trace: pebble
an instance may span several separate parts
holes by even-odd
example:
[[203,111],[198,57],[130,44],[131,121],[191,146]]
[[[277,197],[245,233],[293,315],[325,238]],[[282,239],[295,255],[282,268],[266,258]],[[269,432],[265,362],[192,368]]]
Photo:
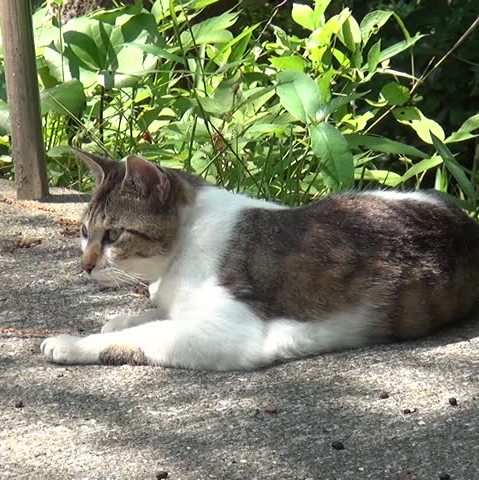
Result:
[[417,409],[413,407],[414,408],[405,408],[403,411],[404,414],[409,414],[413,413],[417,411]]
[[166,471],[161,470],[156,473],[156,479],[159,480],[167,479],[169,473]]
[[14,408],[23,408],[24,406],[24,405],[23,401],[19,400],[17,401],[16,401],[14,406],[16,407]]
[[379,398],[381,399],[385,399],[389,398],[389,396],[388,392],[384,391],[381,391],[379,394]]
[[264,412],[270,414],[276,414],[278,411],[276,406],[271,404],[269,404],[264,407]]
[[443,473],[439,475],[439,480],[451,480],[451,476],[450,475],[446,473]]
[[457,406],[458,404],[457,399],[454,397],[450,397],[448,401],[451,406]]
[[344,444],[340,441],[333,441],[332,443],[332,447],[337,450],[343,450],[344,448]]

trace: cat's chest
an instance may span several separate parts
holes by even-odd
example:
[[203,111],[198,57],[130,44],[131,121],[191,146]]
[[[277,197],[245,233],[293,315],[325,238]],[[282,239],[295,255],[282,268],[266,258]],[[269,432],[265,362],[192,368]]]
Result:
[[201,295],[202,290],[218,283],[218,277],[216,265],[218,264],[219,250],[213,251],[203,251],[199,250],[192,245],[189,249],[185,250],[181,256],[172,265],[163,278],[154,284],[150,290],[152,304],[157,308],[170,314],[174,311],[182,308],[193,303],[196,298]]

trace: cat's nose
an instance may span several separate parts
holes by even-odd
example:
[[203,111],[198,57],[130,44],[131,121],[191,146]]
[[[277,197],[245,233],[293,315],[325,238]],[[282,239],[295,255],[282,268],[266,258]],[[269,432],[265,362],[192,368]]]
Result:
[[89,274],[91,274],[92,271],[95,267],[98,257],[98,252],[93,248],[87,246],[84,253],[82,257],[82,267],[85,272]]
[[90,275],[95,266],[95,263],[93,262],[83,262],[82,266],[84,271]]

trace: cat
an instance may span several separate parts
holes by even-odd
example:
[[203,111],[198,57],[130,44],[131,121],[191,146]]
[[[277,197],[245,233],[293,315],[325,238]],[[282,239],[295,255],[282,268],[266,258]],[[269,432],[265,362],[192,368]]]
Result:
[[255,369],[286,361],[343,349],[426,336],[441,327],[466,318],[479,296],[479,226],[460,209],[434,194],[419,192],[374,191],[327,196],[313,205],[291,208],[229,192],[182,171],[161,167],[133,154],[123,162],[77,151],[96,178],[97,185],[81,222],[82,264],[86,274],[102,283],[127,276],[149,283],[153,309],[137,316],[113,318],[103,326],[102,333],[81,337],[62,335],[44,340],[41,348],[47,360],[61,364],[151,365],[221,371]]

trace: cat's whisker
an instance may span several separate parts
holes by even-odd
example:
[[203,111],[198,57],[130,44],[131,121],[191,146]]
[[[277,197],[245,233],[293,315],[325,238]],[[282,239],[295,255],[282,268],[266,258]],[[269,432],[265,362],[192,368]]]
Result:
[[140,284],[146,287],[149,285],[142,280],[146,280],[145,276],[138,273],[131,274],[114,266],[110,263],[109,266],[111,269],[123,279],[128,279],[133,280],[133,282]]
[[118,281],[120,281],[129,284],[133,284],[132,279],[129,278],[129,277],[122,275],[121,276],[121,272],[116,272],[114,271],[109,273],[110,276]]
[[106,273],[111,279],[112,280],[115,282],[117,287],[120,287],[120,284],[115,276],[113,276],[110,272],[106,271]]
[[112,266],[110,266],[111,269],[116,276],[116,277],[120,279],[126,283],[131,285],[135,285],[139,284],[143,286],[148,287],[148,285],[140,280],[140,279],[124,271],[119,269]]

